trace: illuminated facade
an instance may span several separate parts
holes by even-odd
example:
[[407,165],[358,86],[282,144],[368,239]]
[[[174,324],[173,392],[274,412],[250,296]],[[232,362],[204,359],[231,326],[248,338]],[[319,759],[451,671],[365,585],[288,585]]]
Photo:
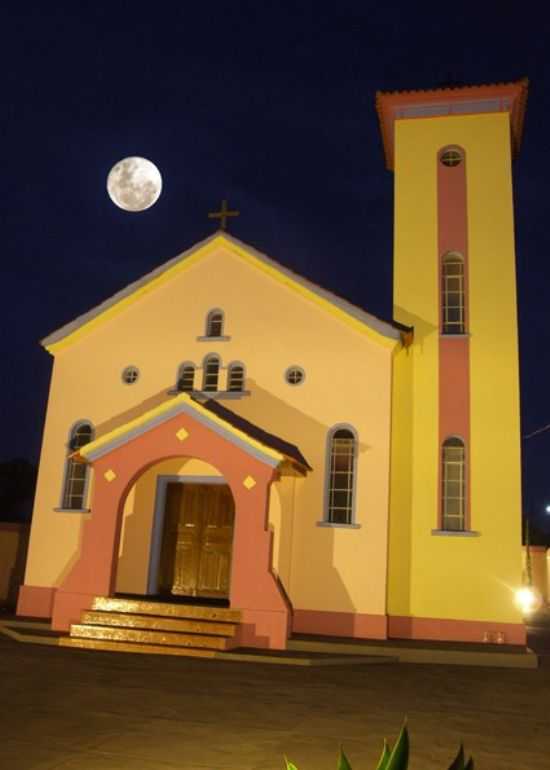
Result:
[[409,638],[480,641],[489,633],[511,644],[525,645],[525,628],[513,594],[522,581],[518,356],[511,161],[519,146],[528,83],[384,94],[377,97],[386,160],[395,177],[394,322],[386,323],[319,287],[222,231],[205,240],[42,341],[54,359],[26,573],[17,608],[21,615],[52,617],[54,628],[67,630],[98,596],[124,595],[216,599],[242,612],[234,645],[283,648],[292,632],[363,638]]

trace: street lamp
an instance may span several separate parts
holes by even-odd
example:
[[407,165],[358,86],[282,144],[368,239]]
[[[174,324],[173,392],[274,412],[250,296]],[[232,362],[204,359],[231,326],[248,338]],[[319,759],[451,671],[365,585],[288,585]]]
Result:
[[516,591],[515,597],[516,603],[520,608],[524,614],[526,614],[537,611],[542,605],[542,597],[539,591],[531,585],[528,585]]

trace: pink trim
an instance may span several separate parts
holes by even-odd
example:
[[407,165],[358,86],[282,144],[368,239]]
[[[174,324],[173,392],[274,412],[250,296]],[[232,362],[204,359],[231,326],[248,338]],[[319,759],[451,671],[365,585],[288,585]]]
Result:
[[[52,626],[57,630],[67,630],[71,623],[78,622],[81,610],[87,608],[92,597],[110,595],[114,592],[122,513],[127,493],[137,478],[150,466],[164,459],[184,456],[197,458],[211,463],[212,459],[230,487],[235,503],[235,516],[230,593],[230,606],[243,611],[245,629],[241,632],[243,640],[256,640],[253,645],[285,649],[289,630],[290,605],[271,570],[272,532],[267,527],[270,486],[279,473],[275,468],[253,457],[196,420],[192,415],[182,413],[130,440],[92,462],[95,479],[90,518],[84,523],[80,557],[60,588],[54,604]],[[189,435],[182,444],[175,435],[183,427]],[[255,485],[249,490],[242,484],[248,475],[254,479]],[[111,469],[117,476],[108,482],[103,475]]]
[[465,443],[465,530],[471,529],[470,398],[469,338],[451,338],[443,334],[442,270],[443,258],[448,252],[460,252],[464,261],[465,328],[468,329],[469,309],[468,242],[466,167],[467,159],[464,149],[456,146],[463,156],[462,162],[456,167],[446,167],[438,160],[445,148],[441,148],[437,155],[438,252],[438,288],[440,329],[439,352],[439,440],[438,475],[437,530],[443,527],[442,504],[442,460],[441,456],[443,441],[452,436],[460,437]]
[[301,610],[294,610],[292,626],[293,633],[303,633],[356,638],[387,639],[387,616],[355,613],[306,610]]
[[[464,262],[465,312],[465,329],[469,327],[469,305],[468,246],[467,195],[467,158],[465,150],[458,145],[450,145],[441,148],[437,154],[437,194],[439,271],[438,275],[440,298],[439,307],[440,327],[441,331],[443,327],[443,319],[441,295],[442,275],[442,259],[449,252],[458,252],[462,255]],[[455,148],[462,153],[463,159],[459,166],[448,167],[439,161],[444,151],[450,148]]]
[[[441,120],[454,115],[479,114],[485,111],[479,101],[499,99],[499,112],[508,112],[510,116],[511,142],[514,155],[518,154],[522,135],[528,88],[527,78],[512,83],[437,89],[394,92],[376,92],[376,103],[387,169],[394,170],[394,149],[395,121],[399,119],[414,120],[426,119],[426,114],[415,117],[400,118],[402,112],[411,106],[445,104],[449,108],[446,114],[429,118]],[[466,112],[453,113],[451,108],[454,103],[461,103],[463,111],[465,102],[478,103],[479,111],[474,109]]]
[[279,649],[286,649],[287,640],[290,635],[290,615],[280,611],[270,611],[242,609],[241,614],[241,622],[231,643],[229,648],[244,647]]
[[525,624],[502,623],[491,621],[476,621],[390,616],[388,620],[388,637],[398,639],[417,639],[442,641],[483,642],[485,633],[490,635],[489,641],[496,642],[498,632],[503,633],[503,644],[519,645],[525,646],[527,641]]
[[471,530],[471,502],[470,490],[471,486],[470,417],[469,338],[457,339],[446,339],[441,335],[439,347],[439,421],[438,504],[437,528],[441,529],[443,524],[442,505],[442,460],[441,456],[443,441],[452,436],[460,437],[465,443],[465,530]]
[[70,627],[71,623],[79,623],[81,613],[92,608],[94,597],[99,595],[94,593],[83,594],[59,589],[55,596],[55,604],[52,619],[52,627],[54,631],[68,631]]
[[52,610],[55,596],[57,589],[54,587],[48,587],[21,585],[19,591],[16,613],[18,616],[51,618],[52,614]]

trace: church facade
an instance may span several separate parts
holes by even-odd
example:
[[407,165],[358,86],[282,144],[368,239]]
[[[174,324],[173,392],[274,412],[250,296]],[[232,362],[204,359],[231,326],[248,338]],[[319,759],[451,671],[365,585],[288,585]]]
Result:
[[216,601],[241,611],[234,646],[284,649],[292,633],[369,639],[406,638],[471,641],[490,639],[524,646],[526,626],[513,598],[522,581],[519,381],[511,158],[519,151],[528,82],[502,85],[377,94],[377,104],[387,165],[395,174],[394,322],[385,322],[316,285],[221,230],[41,341],[54,358],[25,577],[18,599],[19,615],[52,618],[52,628],[67,631],[98,597],[131,596],[166,602]]

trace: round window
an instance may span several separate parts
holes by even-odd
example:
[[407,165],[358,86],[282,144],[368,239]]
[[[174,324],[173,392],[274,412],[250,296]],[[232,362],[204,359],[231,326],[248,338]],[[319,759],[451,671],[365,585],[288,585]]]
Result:
[[123,370],[122,375],[122,379],[124,383],[128,384],[132,384],[136,382],[139,376],[139,370],[134,366],[128,366]]
[[288,384],[295,385],[302,383],[305,377],[305,373],[303,369],[297,366],[291,366],[286,370],[285,374],[285,378]]
[[440,160],[442,164],[448,167],[454,167],[458,165],[462,162],[462,153],[456,148],[450,148],[443,151],[440,157]]

